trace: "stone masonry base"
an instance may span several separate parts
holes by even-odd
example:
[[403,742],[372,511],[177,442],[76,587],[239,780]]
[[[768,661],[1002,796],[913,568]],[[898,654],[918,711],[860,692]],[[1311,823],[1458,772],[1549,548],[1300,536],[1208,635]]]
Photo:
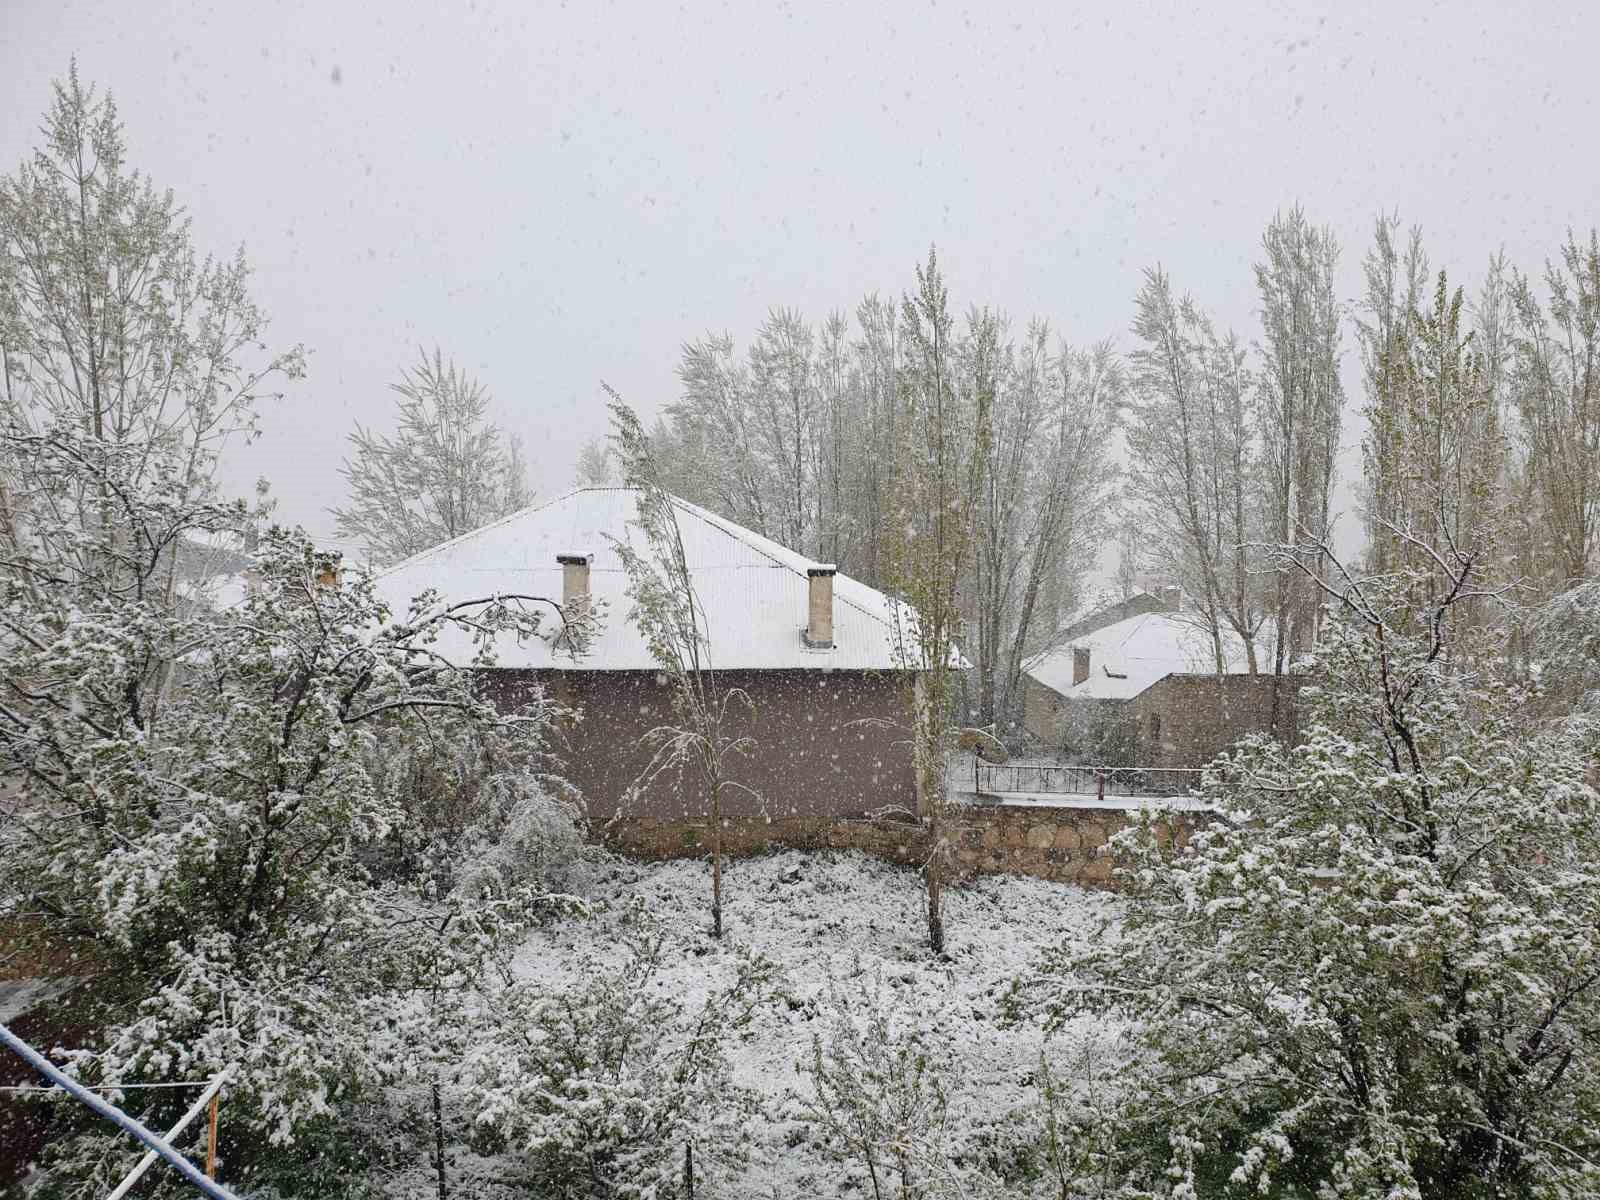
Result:
[[[945,818],[958,878],[1006,872],[1096,888],[1114,888],[1113,861],[1099,850],[1128,823],[1124,814],[1115,810],[952,805]],[[926,827],[908,818],[793,818],[776,820],[742,819],[725,823],[722,852],[733,858],[780,849],[855,849],[901,865],[922,866],[929,852]],[[638,859],[660,859],[704,856],[711,849],[709,823],[659,823],[647,817],[627,822],[616,822],[599,831],[608,847]],[[1180,843],[1204,815],[1172,814]]]

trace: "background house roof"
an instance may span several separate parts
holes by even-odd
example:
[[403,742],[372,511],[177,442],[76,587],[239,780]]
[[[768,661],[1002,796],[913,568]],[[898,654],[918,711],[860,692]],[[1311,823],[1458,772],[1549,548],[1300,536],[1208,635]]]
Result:
[[[1025,674],[1067,698],[1120,700],[1134,698],[1170,673],[1215,673],[1215,659],[1210,635],[1191,614],[1151,612],[1125,618],[1033,657],[1025,665]],[[1224,632],[1223,643],[1226,674],[1247,673],[1248,659],[1242,640],[1230,632]],[[1073,649],[1086,647],[1090,653],[1090,675],[1081,683],[1073,685]],[[1265,658],[1271,635],[1270,620],[1257,637],[1258,661]]]
[[[495,646],[498,667],[583,670],[652,670],[658,667],[631,619],[626,576],[610,537],[644,550],[643,536],[629,524],[636,514],[634,489],[589,487],[520,511],[501,521],[405,560],[376,577],[376,587],[397,617],[404,617],[412,597],[432,588],[452,603],[502,593],[524,593],[562,600],[562,573],[557,554],[589,554],[591,597],[604,604],[603,627],[581,659],[541,639],[501,638]],[[830,668],[839,670],[892,669],[897,665],[893,643],[895,600],[840,573],[834,577],[833,649],[816,651],[803,645],[800,632],[807,622],[808,570],[819,563],[685,501],[673,499],[688,563],[710,638],[710,664],[718,669]],[[469,661],[473,651],[468,639],[447,634],[433,648],[455,661]]]

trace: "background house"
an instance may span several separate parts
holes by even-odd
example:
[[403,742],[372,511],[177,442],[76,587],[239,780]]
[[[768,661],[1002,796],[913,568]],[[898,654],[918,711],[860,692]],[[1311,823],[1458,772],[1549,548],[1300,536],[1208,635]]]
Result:
[[[674,500],[680,532],[710,645],[708,658],[725,684],[745,689],[755,710],[742,729],[758,741],[755,751],[732,761],[732,778],[758,794],[759,801],[734,788],[724,795],[727,817],[838,817],[894,805],[915,811],[915,789],[904,717],[908,678],[894,666],[893,639],[894,602],[879,592],[688,502]],[[567,734],[565,775],[583,791],[594,819],[649,817],[664,823],[703,819],[705,805],[689,780],[666,775],[625,805],[624,797],[649,761],[637,740],[651,728],[673,720],[671,690],[630,617],[627,578],[611,539],[628,542],[636,492],[622,487],[578,490],[413,557],[378,576],[378,590],[399,614],[424,589],[454,602],[499,593],[533,593],[570,605],[587,596],[600,610],[601,628],[580,658],[560,638],[502,639],[494,646],[498,663],[483,679],[488,694],[504,707],[520,703],[541,687],[583,713]],[[435,646],[454,661],[469,661],[473,649],[464,639]]]
[[[1235,635],[1224,636],[1224,673],[1218,675],[1210,632],[1181,611],[1181,597],[1174,589],[1159,596],[1139,595],[1072,625],[1057,646],[1030,659],[1024,670],[1024,723],[1031,736],[1074,762],[1113,766],[1186,767],[1202,765],[1248,734],[1269,731],[1290,742],[1295,730],[1293,698],[1299,683],[1262,674],[1250,675],[1245,647]],[[1267,662],[1271,627],[1257,641],[1258,661]]]

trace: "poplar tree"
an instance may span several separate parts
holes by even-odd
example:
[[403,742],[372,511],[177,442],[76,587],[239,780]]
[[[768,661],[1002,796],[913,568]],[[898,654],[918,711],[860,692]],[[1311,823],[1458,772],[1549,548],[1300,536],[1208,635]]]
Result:
[[1529,279],[1516,274],[1511,291],[1516,324],[1513,390],[1533,488],[1549,538],[1545,576],[1554,591],[1594,576],[1600,537],[1600,236],[1592,231],[1586,246],[1570,234],[1557,262],[1546,263],[1546,301],[1541,303]]
[[[1345,399],[1339,373],[1341,323],[1333,276],[1340,251],[1330,229],[1314,227],[1298,206],[1275,216],[1262,238],[1263,259],[1255,265],[1262,320],[1259,420],[1266,471],[1268,509],[1267,538],[1280,545],[1295,545],[1304,537],[1324,537],[1329,522],[1331,494]],[[1314,640],[1320,602],[1308,582],[1280,571],[1273,600],[1276,636],[1272,673],[1283,676],[1293,656],[1308,650]]]
[[483,386],[435,349],[431,357],[419,350],[419,362],[390,387],[398,398],[396,433],[387,436],[358,425],[349,438],[354,453],[340,468],[351,492],[348,507],[332,509],[338,535],[359,539],[372,563],[384,567],[487,525],[530,504],[531,494],[518,439],[506,436],[488,420],[489,398]]
[[946,758],[954,728],[953,713],[960,677],[960,586],[971,564],[974,523],[989,442],[998,329],[993,317],[984,313],[973,316],[969,388],[959,387],[948,294],[932,248],[925,267],[917,267],[917,291],[903,298],[901,328],[906,350],[900,378],[891,506],[885,520],[886,571],[893,593],[901,601],[892,632],[897,660],[913,677],[909,702],[919,815],[926,824],[929,853],[924,869],[929,945],[936,954],[944,951],[942,895],[951,852],[946,840]]
[[648,730],[641,742],[651,757],[633,787],[637,793],[666,771],[687,772],[700,791],[709,828],[712,870],[712,933],[720,939],[723,932],[722,887],[723,795],[736,790],[760,799],[750,788],[730,778],[732,761],[756,748],[753,738],[736,731],[740,721],[754,715],[754,706],[744,689],[724,685],[714,666],[704,608],[697,594],[676,514],[677,502],[660,485],[661,472],[650,440],[636,414],[607,386],[613,425],[613,442],[622,465],[626,486],[636,489],[636,514],[631,524],[645,539],[642,551],[625,540],[611,539],[629,580],[628,594],[633,603],[630,615],[671,687],[674,720]]

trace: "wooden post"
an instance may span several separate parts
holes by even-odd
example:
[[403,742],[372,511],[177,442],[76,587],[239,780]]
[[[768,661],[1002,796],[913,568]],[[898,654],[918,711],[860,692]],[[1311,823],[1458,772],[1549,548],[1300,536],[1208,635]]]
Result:
[[213,1095],[209,1104],[206,1167],[206,1174],[209,1179],[216,1179],[215,1170],[219,1103],[220,1092]]
[[684,1183],[687,1200],[694,1200],[694,1176],[692,1150],[692,1143],[686,1143],[684,1161]]
[[1103,768],[1096,768],[1096,773],[1097,789],[1096,794],[1098,800],[1103,800],[1105,793],[1105,773]]

